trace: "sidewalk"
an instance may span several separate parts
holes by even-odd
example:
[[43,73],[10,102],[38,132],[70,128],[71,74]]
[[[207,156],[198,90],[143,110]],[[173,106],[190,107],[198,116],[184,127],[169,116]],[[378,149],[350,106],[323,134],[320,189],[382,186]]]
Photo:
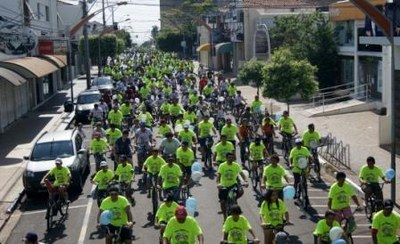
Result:
[[[390,152],[381,148],[378,141],[379,131],[378,125],[379,121],[379,115],[371,111],[318,117],[310,118],[304,115],[304,104],[290,105],[290,115],[294,120],[297,126],[300,135],[306,130],[309,123],[314,123],[316,130],[320,132],[321,136],[323,137],[330,133],[345,144],[350,144],[350,155],[351,171],[344,168],[340,169],[346,172],[349,179],[358,185],[358,175],[359,169],[366,163],[366,159],[369,155],[375,157],[377,163],[385,172],[390,166]],[[266,98],[260,98],[268,110],[272,109],[273,113],[281,112],[287,108],[286,104],[278,102],[272,99]],[[250,86],[239,86],[237,87],[242,90],[242,94],[249,102],[253,101],[257,89]],[[383,190],[385,198],[390,198],[390,185],[386,185]],[[400,192],[397,190],[396,202],[400,204]],[[396,189],[400,188],[400,183],[398,179],[396,185]],[[399,179],[400,176],[399,169],[395,178]],[[398,164],[400,161],[397,156],[396,163]]]
[[[62,90],[57,93],[42,105],[35,110],[29,112],[13,124],[10,127],[5,133],[0,135],[0,184],[2,187],[0,191],[0,231],[10,216],[5,212],[10,204],[16,199],[23,188],[21,176],[25,167],[25,163],[23,157],[29,155],[33,144],[44,131],[64,130],[72,120],[74,116],[74,112],[65,114],[63,105],[66,100],[70,100],[71,89]],[[74,98],[82,91],[86,89],[86,79],[74,79],[73,84]]]

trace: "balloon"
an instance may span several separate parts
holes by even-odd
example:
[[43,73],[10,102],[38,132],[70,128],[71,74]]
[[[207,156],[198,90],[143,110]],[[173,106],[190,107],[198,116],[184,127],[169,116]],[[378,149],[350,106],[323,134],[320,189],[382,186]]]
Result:
[[197,200],[193,197],[188,197],[185,203],[185,207],[188,208],[192,208],[196,210],[197,208]]
[[184,123],[185,124],[190,126],[191,123],[190,120],[185,120]]
[[276,114],[275,117],[275,121],[280,121],[278,120],[282,117],[282,113],[280,112]]
[[311,149],[316,149],[318,147],[318,143],[315,141],[313,140],[309,142],[309,144]]
[[137,104],[138,102],[139,104],[140,100],[139,98],[135,98],[134,100]]
[[265,106],[263,105],[260,106],[260,110],[261,112],[265,111]]
[[200,163],[196,162],[194,162],[191,167],[192,172],[198,171],[196,172],[202,172],[202,167]]
[[302,157],[298,159],[298,166],[300,169],[304,169],[307,168],[308,164],[308,162],[306,158]]
[[283,191],[284,199],[287,200],[291,200],[293,199],[295,194],[295,190],[293,186],[288,186],[284,187]]
[[183,128],[182,124],[177,124],[175,127],[175,131],[178,132],[182,131],[183,129]]
[[329,233],[329,236],[332,242],[333,243],[337,243],[334,241],[341,240],[341,235],[342,237],[343,232],[342,228],[341,228],[337,226],[333,227],[332,227]]
[[186,207],[186,209],[188,213],[191,217],[194,217],[196,210],[194,208],[190,207]]
[[220,102],[224,102],[225,98],[221,96],[218,98],[219,103]]
[[214,118],[212,117],[210,117],[209,120],[210,123],[214,124]]
[[100,224],[103,225],[107,225],[111,223],[113,217],[113,213],[109,210],[106,210],[102,212],[100,216]]
[[198,171],[193,171],[191,175],[191,179],[195,182],[199,182],[203,175],[203,173]]
[[333,240],[332,244],[346,244],[346,241],[342,239],[338,239],[334,241]]
[[394,170],[390,168],[391,169],[386,170],[385,173],[385,178],[390,181],[391,180],[395,177],[395,172]]

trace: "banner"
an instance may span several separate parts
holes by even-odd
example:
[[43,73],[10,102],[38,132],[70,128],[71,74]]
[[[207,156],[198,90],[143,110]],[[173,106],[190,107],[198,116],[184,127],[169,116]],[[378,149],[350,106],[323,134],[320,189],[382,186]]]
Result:
[[20,25],[4,21],[0,21],[0,51],[8,55],[19,55],[27,53],[34,49],[36,47],[38,40],[38,35],[31,29],[27,27]]

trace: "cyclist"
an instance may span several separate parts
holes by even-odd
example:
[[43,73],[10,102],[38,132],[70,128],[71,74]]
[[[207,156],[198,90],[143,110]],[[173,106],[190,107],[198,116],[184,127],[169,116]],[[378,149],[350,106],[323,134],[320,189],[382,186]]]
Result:
[[283,226],[286,224],[290,224],[289,215],[287,208],[282,200],[278,198],[278,192],[273,190],[268,190],[265,195],[260,210],[260,215],[261,227],[263,228],[264,236],[264,244],[273,244],[275,237],[274,231],[278,231],[283,230]]
[[[49,199],[53,199],[54,195],[54,192],[56,192],[67,202],[69,202],[68,193],[68,187],[70,183],[71,175],[70,171],[68,167],[61,165],[63,164],[62,159],[58,158],[55,161],[55,167],[54,167],[48,172],[44,176],[41,181],[41,184],[46,186],[49,195]],[[56,180],[52,183],[48,180],[48,176],[53,176]]]
[[313,125],[312,123],[308,125],[308,130],[303,133],[302,138],[304,146],[311,150],[313,145],[311,144],[318,145],[320,142],[321,144],[321,138],[319,132],[318,133],[315,129],[314,123]]
[[170,219],[174,217],[175,210],[180,205],[173,200],[173,196],[169,195],[165,198],[165,202],[161,204],[156,213],[155,229],[156,228],[160,228],[160,238],[162,238],[165,228]]
[[137,154],[138,166],[141,171],[143,163],[147,156],[149,151],[150,151],[151,145],[153,141],[152,131],[148,128],[146,128],[146,126],[145,122],[140,122],[140,128],[136,130],[135,137],[135,146],[139,151]]
[[107,192],[107,188],[109,184],[114,178],[114,172],[108,168],[108,165],[106,161],[102,161],[100,164],[101,170],[99,170],[91,181],[92,184],[97,184],[97,194],[98,204],[100,207],[101,200],[105,198]]
[[134,205],[134,198],[132,197],[133,191],[132,187],[131,185],[134,180],[134,172],[132,164],[131,164],[126,156],[127,155],[121,155],[119,158],[119,162],[118,166],[115,171],[115,178],[118,180],[119,184],[124,185],[125,187],[126,194],[131,199],[127,199],[132,202],[132,205]]
[[200,150],[203,157],[204,155],[205,149],[207,145],[206,146],[207,139],[211,137],[211,132],[212,130],[215,136],[217,133],[217,132],[213,124],[209,120],[209,115],[205,114],[204,116],[204,120],[200,121],[198,124],[198,139],[200,146]]
[[183,119],[186,121],[187,120],[191,122],[189,123],[193,125],[196,124],[197,115],[196,114],[193,110],[193,108],[194,107],[190,106],[186,109],[188,110],[183,114]]
[[259,100],[259,96],[257,94],[254,98],[254,102],[253,100],[250,106],[251,110],[251,111],[253,114],[258,113],[262,114],[263,111],[261,111],[261,106],[264,104]]
[[151,196],[150,188],[153,184],[157,185],[158,175],[161,167],[166,164],[165,160],[160,156],[159,155],[159,150],[153,147],[152,151],[152,155],[149,156],[145,161],[143,167],[143,169],[146,174],[146,180],[147,196],[149,199]]
[[158,188],[163,190],[163,193],[164,197],[165,197],[170,194],[173,196],[175,202],[179,200],[179,194],[181,183],[181,178],[183,174],[181,169],[180,166],[175,163],[175,158],[172,154],[168,156],[167,164],[164,164],[160,169],[158,177]]
[[119,162],[119,157],[122,155],[126,156],[126,157],[131,164],[132,164],[132,153],[133,149],[132,147],[131,140],[129,137],[129,132],[128,130],[124,130],[121,137],[116,140],[114,144],[113,150],[115,154],[114,169],[114,171],[117,167],[117,163]]
[[112,149],[112,151],[111,155],[114,160],[115,155],[114,146],[115,141],[122,136],[122,133],[120,129],[116,128],[115,124],[110,124],[108,129],[105,131],[106,137],[108,144]]
[[172,103],[169,107],[169,113],[173,129],[174,127],[175,129],[175,123],[179,114],[183,114],[185,112],[181,104],[178,103],[178,99],[174,99],[173,98]]
[[249,158],[251,162],[251,170],[256,170],[259,165],[264,163],[265,157],[266,155],[268,158],[268,153],[264,145],[264,144],[261,143],[261,139],[262,138],[258,137],[250,144],[249,149]]
[[230,215],[225,221],[223,225],[223,235],[222,239],[221,244],[227,243],[238,244],[247,244],[247,239],[246,232],[250,233],[254,242],[258,243],[259,241],[256,237],[254,232],[248,220],[242,213],[241,207],[237,205],[233,205],[229,214]]
[[137,117],[140,121],[141,122],[145,122],[146,127],[150,129],[152,128],[153,118],[150,112],[149,113],[144,105],[141,109],[140,113],[137,116]]
[[189,144],[187,141],[183,141],[185,142],[182,142],[182,146],[177,149],[176,152],[177,161],[179,165],[180,165],[183,172],[184,177],[183,180],[183,185],[187,185],[190,183],[191,171],[191,167],[195,159],[194,153],[191,148],[190,150]]
[[97,217],[97,227],[100,228],[100,216],[103,211],[108,210],[112,212],[112,218],[111,222],[107,227],[107,234],[105,240],[105,244],[111,244],[114,235],[118,232],[122,241],[126,244],[132,244],[132,234],[133,220],[131,211],[131,207],[128,200],[123,196],[119,195],[119,191],[118,187],[111,187],[109,190],[109,197],[105,198],[101,203]]
[[175,216],[170,219],[165,228],[163,236],[163,244],[169,244],[188,243],[192,244],[196,243],[196,238],[199,244],[204,244],[204,239],[203,234],[201,228],[195,219],[187,214],[186,208],[182,206],[178,206],[175,211]]
[[90,111],[89,115],[89,119],[92,123],[92,125],[94,125],[98,122],[103,123],[104,119],[104,112],[102,108],[97,104],[98,103],[94,104],[94,108]]
[[227,141],[227,136],[225,135],[221,135],[220,140],[220,142],[215,145],[214,152],[215,150],[214,157],[214,162],[216,162],[216,165],[219,165],[227,160],[227,156],[226,158],[227,153],[234,153],[234,147],[231,142]]
[[198,122],[197,125],[202,121],[204,120],[207,115],[208,119],[210,116],[210,111],[208,110],[208,106],[204,104],[205,105],[200,105],[198,106],[199,108],[196,114],[197,118],[196,122],[197,121]]
[[[235,111],[234,116],[235,114],[238,118],[240,116],[242,108],[245,106],[246,102],[246,101],[241,94],[241,91],[239,90],[236,91],[236,96],[234,98],[234,103]],[[229,86],[228,88],[228,93],[229,91]]]
[[329,235],[330,231],[333,227],[341,227],[340,223],[339,223],[334,219],[335,215],[335,211],[334,213],[333,211],[328,209],[325,213],[324,219],[319,220],[313,233],[314,239],[314,244],[331,244],[332,240],[331,240]]
[[246,119],[242,119],[241,122],[239,129],[240,150],[240,156],[242,165],[245,165],[245,161],[247,160],[246,155],[246,151],[248,151],[248,148],[250,144],[251,138],[253,138],[253,133],[250,126],[248,126],[248,120]]
[[[248,180],[242,171],[242,167],[234,161],[235,155],[232,153],[227,153],[226,158],[227,156],[227,161],[221,164],[218,169],[216,183],[217,183],[218,193],[219,200],[222,213],[225,213],[225,203],[228,196],[229,191],[238,184],[238,178],[240,174],[245,183],[246,187]],[[237,199],[239,199],[244,193],[243,189],[240,186],[237,193]]]
[[159,128],[158,129],[158,133],[161,138],[164,138],[166,133],[170,132],[171,134],[173,131],[173,130],[171,126],[167,124],[165,119],[161,119],[160,122]]
[[117,105],[114,105],[112,110],[109,112],[107,117],[108,119],[108,123],[110,124],[114,124],[117,128],[121,128],[122,124],[123,116]]
[[335,218],[340,224],[343,219],[348,219],[349,223],[349,229],[352,233],[356,228],[352,211],[350,207],[350,197],[357,206],[356,210],[360,210],[361,207],[352,187],[349,183],[345,181],[347,175],[343,172],[338,172],[336,175],[336,181],[330,188],[328,195],[328,209],[335,211]]
[[[95,128],[93,128],[92,135],[92,139],[94,139],[94,136],[97,131],[100,134],[101,138],[106,138],[106,130],[104,130],[102,123],[103,122],[97,122],[95,126]],[[84,132],[83,129],[82,132]]]
[[96,173],[99,169],[99,165],[102,160],[105,160],[104,154],[108,151],[109,147],[105,139],[101,138],[99,133],[97,132],[96,132],[93,139],[90,144],[90,153],[94,155],[96,167]]
[[178,134],[178,140],[183,143],[184,141],[188,142],[189,146],[190,149],[191,147],[194,153],[195,151],[195,146],[197,142],[196,139],[196,135],[193,131],[189,129],[189,125],[185,123],[184,123],[182,127],[183,127],[183,131],[182,129]]
[[162,139],[160,145],[160,151],[161,151],[163,156],[165,157],[168,155],[176,155],[176,152],[177,150],[181,145],[180,141],[176,138],[175,138],[173,133],[166,133],[165,136],[167,138]]
[[383,199],[383,195],[382,190],[379,183],[379,178],[383,180],[384,183],[389,183],[391,182],[386,180],[381,168],[375,165],[375,157],[369,156],[366,160],[367,164],[361,167],[359,174],[359,180],[361,184],[361,187],[365,194],[365,201],[367,202],[372,193],[376,196],[375,202],[377,206],[377,211],[382,210]]
[[[300,182],[300,178],[301,174],[308,173],[308,168],[311,157],[310,153],[306,147],[302,146],[302,141],[299,137],[295,140],[296,146],[290,152],[290,157],[289,155],[290,163],[290,167],[292,170],[294,178],[294,188],[296,189],[296,193],[295,198],[299,197],[299,192],[300,190],[298,186]],[[303,159],[307,160],[307,167],[305,168],[300,168],[299,165],[299,160],[301,160]]]
[[372,239],[374,244],[398,244],[400,243],[398,238],[397,233],[400,228],[400,215],[395,211],[393,211],[394,205],[393,201],[386,199],[383,205],[383,209],[374,215],[372,223],[372,227],[371,231]]
[[235,150],[236,145],[236,141],[235,137],[240,138],[238,133],[239,131],[238,127],[236,125],[232,124],[232,120],[229,118],[226,119],[226,124],[222,127],[221,134],[222,135],[226,135],[228,141],[231,142]]
[[263,179],[261,182],[261,187],[265,188],[269,190],[274,190],[278,192],[278,197],[283,200],[283,190],[282,192],[283,186],[282,179],[284,178],[287,184],[288,182],[289,184],[289,179],[284,168],[280,165],[279,164],[279,156],[275,154],[270,157],[270,164],[264,168],[263,175]]
[[273,138],[276,136],[274,128],[276,125],[275,121],[271,118],[269,113],[266,113],[266,114],[262,122],[261,128],[263,136],[263,142],[265,146],[267,149],[268,153],[272,154],[274,151]]
[[288,111],[284,111],[281,118],[279,119],[278,124],[278,128],[282,136],[283,137],[287,137],[288,142],[290,143],[290,147],[291,147],[292,139],[293,135],[298,134],[297,126],[296,125],[291,117],[289,117],[289,113]]

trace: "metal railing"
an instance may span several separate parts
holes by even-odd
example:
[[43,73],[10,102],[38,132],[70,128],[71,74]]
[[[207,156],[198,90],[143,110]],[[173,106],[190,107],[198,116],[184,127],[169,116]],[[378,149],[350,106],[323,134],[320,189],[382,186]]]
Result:
[[370,88],[369,84],[362,84],[358,86],[348,86],[351,84],[348,83],[332,87],[321,89],[318,94],[314,95],[311,100],[311,105],[314,107],[322,106],[323,112],[325,111],[325,105],[335,103],[340,101],[353,99],[362,100],[368,101],[370,95],[369,88]]
[[350,145],[348,144],[344,144],[344,142],[340,140],[339,140],[330,133],[322,140],[324,145],[320,147],[318,152],[321,157],[322,157],[328,162],[338,168],[344,167],[348,169],[351,169],[350,158]]

